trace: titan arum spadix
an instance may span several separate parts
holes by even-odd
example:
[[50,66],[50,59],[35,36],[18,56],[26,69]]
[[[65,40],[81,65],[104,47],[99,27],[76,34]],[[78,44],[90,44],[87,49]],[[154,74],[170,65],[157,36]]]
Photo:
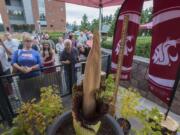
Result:
[[85,70],[85,76],[83,82],[83,111],[84,117],[88,118],[88,119],[92,117],[94,113],[96,108],[96,104],[95,93],[100,87],[101,75],[101,54],[100,45],[99,32],[95,31],[94,33],[93,44],[92,48],[88,56],[86,65]]

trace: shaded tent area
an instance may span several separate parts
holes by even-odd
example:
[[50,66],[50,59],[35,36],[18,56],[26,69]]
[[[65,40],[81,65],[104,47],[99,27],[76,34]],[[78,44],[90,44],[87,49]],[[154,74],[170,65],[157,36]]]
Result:
[[69,3],[81,5],[91,7],[97,8],[104,7],[113,6],[117,5],[121,5],[124,1],[125,0],[55,0],[57,1]]

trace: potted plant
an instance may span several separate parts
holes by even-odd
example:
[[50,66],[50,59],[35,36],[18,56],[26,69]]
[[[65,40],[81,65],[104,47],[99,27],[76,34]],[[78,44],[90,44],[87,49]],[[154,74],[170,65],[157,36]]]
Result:
[[133,89],[131,88],[122,90],[120,90],[120,96],[121,94],[120,101],[121,105],[120,106],[120,110],[119,110],[121,118],[117,119],[117,120],[119,124],[121,128],[122,126],[123,131],[125,135],[129,134],[131,127],[131,125],[129,121],[130,118],[133,118],[137,116],[138,111],[136,107],[140,104],[139,101],[141,97],[140,94]]
[[143,126],[144,127],[140,130],[135,130],[136,134],[139,135],[149,134],[156,135],[176,135],[179,127],[178,123],[170,117],[169,116],[165,119],[163,114],[157,109],[159,108],[154,107],[150,110],[146,109],[139,110],[137,116]]
[[50,131],[49,129],[48,135],[104,135],[108,134],[114,135],[119,135],[123,134],[117,122],[109,115],[105,115],[108,113],[109,105],[113,97],[115,89],[113,88],[116,86],[111,83],[114,81],[111,75],[105,82],[102,78],[101,75],[101,55],[99,38],[99,34],[100,33],[96,32],[94,33],[93,46],[88,56],[85,70],[85,75],[82,84],[78,86],[74,86],[73,92],[72,96],[73,96],[73,103],[72,113],[70,112],[66,113],[58,118],[51,126]]
[[142,128],[140,129],[131,129],[134,131],[135,135],[176,135],[178,127],[179,127],[178,123],[170,117],[166,117],[168,118],[165,121],[164,116],[158,109],[159,108],[154,107],[150,110],[146,109],[138,109],[138,107],[140,104],[139,100],[140,100],[141,97],[139,93],[131,88],[128,89],[125,89],[120,91],[121,96],[120,100],[121,106],[120,104],[120,109],[119,111],[121,116],[122,117],[117,120],[120,125],[123,129],[125,135],[129,134],[131,127],[131,125],[129,121],[130,118],[135,118],[139,121],[142,126]]
[[30,102],[26,103],[23,103],[19,110],[18,109],[18,114],[16,118],[14,118],[13,123],[13,127],[11,128],[3,128],[6,130],[1,134],[4,135],[42,135],[46,134],[47,129],[49,125],[53,122],[54,118],[63,113],[63,108],[61,99],[57,93],[56,94],[56,89],[53,87],[48,87],[46,88],[42,88],[40,97],[41,97],[39,102],[35,102],[35,99]]

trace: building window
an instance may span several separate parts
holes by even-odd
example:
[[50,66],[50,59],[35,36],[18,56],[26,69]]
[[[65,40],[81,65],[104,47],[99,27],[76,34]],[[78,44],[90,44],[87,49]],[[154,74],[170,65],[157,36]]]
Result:
[[23,11],[19,10],[9,10],[8,12],[10,20],[24,20],[24,15]]
[[[45,1],[43,0],[38,0],[39,12],[39,20],[42,21],[46,21],[46,17],[45,6]],[[41,25],[42,25],[42,24],[41,23]]]
[[44,13],[40,13],[40,21],[46,21],[45,14]]
[[6,5],[11,5],[11,4],[10,0],[5,0]]

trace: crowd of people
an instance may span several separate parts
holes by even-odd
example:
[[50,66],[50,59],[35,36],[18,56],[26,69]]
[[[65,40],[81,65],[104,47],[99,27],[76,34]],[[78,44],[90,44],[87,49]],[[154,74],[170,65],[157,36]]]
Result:
[[[59,37],[58,43],[54,43],[51,39],[47,33],[39,35],[34,36],[31,34],[26,32],[22,34],[22,41],[12,38],[12,34],[8,32],[4,34],[4,39],[0,39],[0,76],[7,75],[14,73],[21,73],[19,76],[20,79],[26,79],[38,76],[43,73],[44,74],[56,72],[56,68],[53,67],[55,64],[55,57],[58,57],[60,63],[64,64],[64,70],[67,89],[71,89],[73,84],[75,84],[77,80],[77,73],[76,65],[78,62],[86,60],[87,57],[92,45],[93,36],[91,32],[81,32],[78,38],[72,33],[68,33],[63,36],[65,37]],[[9,83],[13,82],[11,78],[7,78]],[[40,70],[44,67],[52,67],[44,70]]]

